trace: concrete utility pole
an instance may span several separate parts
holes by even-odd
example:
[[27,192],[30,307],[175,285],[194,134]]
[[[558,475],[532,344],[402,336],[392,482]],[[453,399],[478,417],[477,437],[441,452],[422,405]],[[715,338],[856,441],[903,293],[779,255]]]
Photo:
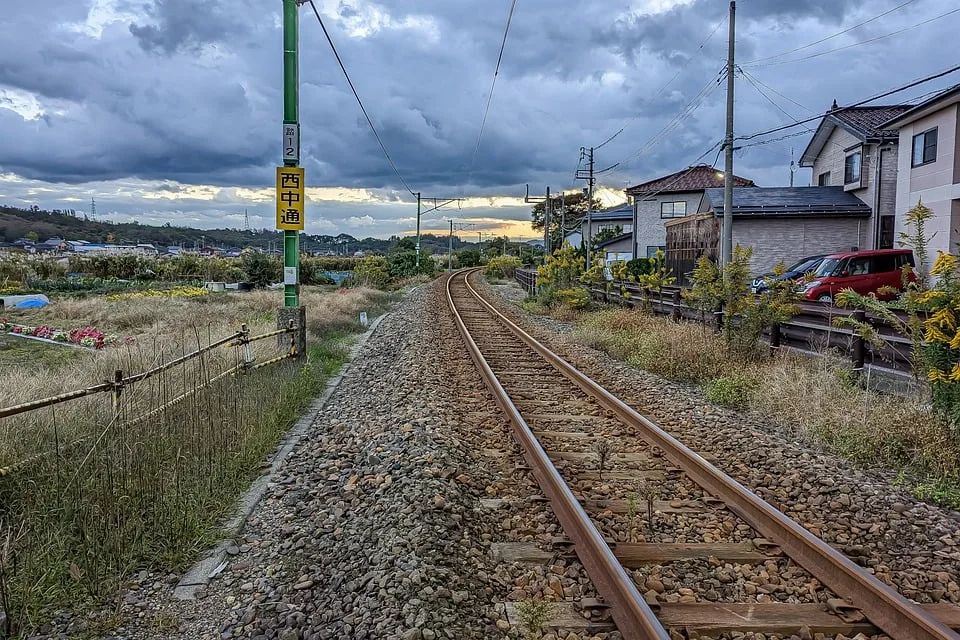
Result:
[[421,193],[417,192],[417,210],[416,233],[416,255],[415,264],[418,270],[420,265],[421,229],[420,231],[421,215]]
[[561,191],[560,196],[561,203],[561,207],[560,212],[561,218],[560,227],[561,231],[560,248],[562,248],[564,243],[566,234],[565,217],[565,196],[562,189]]
[[588,201],[587,214],[587,223],[586,234],[584,239],[586,250],[586,268],[590,269],[591,255],[592,217],[592,206],[594,186],[594,147],[586,148],[581,147],[581,152],[586,154],[588,159],[588,170],[579,170],[575,176],[579,179],[587,179],[588,183],[587,194]]
[[733,168],[734,132],[735,40],[735,16],[736,4],[735,0],[731,0],[730,4],[727,73],[726,129],[724,146],[725,156],[724,201],[721,248],[721,266],[725,267],[731,261],[733,249],[733,235],[732,231],[733,219],[733,185],[734,179]]
[[551,212],[551,196],[550,187],[546,186],[546,194],[544,216],[544,225],[545,229],[544,234],[544,262],[546,257],[550,255],[550,234]]

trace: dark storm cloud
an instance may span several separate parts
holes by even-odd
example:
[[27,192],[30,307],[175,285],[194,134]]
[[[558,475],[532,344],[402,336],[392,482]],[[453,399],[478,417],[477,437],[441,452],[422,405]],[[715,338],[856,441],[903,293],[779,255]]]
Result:
[[[510,1],[440,0],[317,0],[327,25],[393,159],[413,189],[445,193],[518,193],[524,183],[570,188],[580,145],[595,145],[626,124],[625,132],[598,152],[598,166],[623,162],[603,179],[620,187],[685,167],[722,137],[724,86],[711,86],[726,54],[726,26],[722,25],[700,52],[696,49],[727,12],[723,0],[584,2],[569,0],[521,0],[518,4],[483,139],[474,163],[476,139]],[[0,125],[0,170],[32,179],[73,183],[126,178],[259,187],[270,183],[278,154],[282,102],[280,0],[103,0],[80,2],[49,0],[42,8],[11,2],[0,28]],[[738,4],[738,55],[747,71],[810,110],[777,98],[796,118],[823,112],[834,97],[844,104],[940,68],[924,47],[903,46],[914,38],[941,42],[957,29],[957,15],[876,44],[779,67],[750,67],[745,62],[800,46],[894,7],[897,1],[746,0]],[[367,127],[308,7],[301,12],[301,108],[303,161],[314,184],[403,190]],[[787,181],[790,147],[802,151],[806,137],[739,151],[736,170],[767,185]],[[909,7],[792,58],[894,31],[945,11],[949,0],[918,0]],[[742,134],[784,124],[788,120],[741,78],[737,91],[737,131]],[[705,87],[711,90],[699,106],[661,139],[649,141]],[[31,120],[11,110],[23,101],[35,100],[43,114]]]

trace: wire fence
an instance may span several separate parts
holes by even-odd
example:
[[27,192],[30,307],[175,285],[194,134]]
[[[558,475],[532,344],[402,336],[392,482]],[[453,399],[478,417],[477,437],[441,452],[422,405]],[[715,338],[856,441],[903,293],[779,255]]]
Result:
[[[112,380],[84,388],[14,405],[0,409],[0,419],[16,416],[100,393],[109,393],[112,413],[117,421],[125,413],[124,400],[129,395],[124,392],[135,385],[156,377],[176,367],[202,357],[206,354],[222,347],[234,349],[237,364],[205,380],[198,382],[178,395],[147,411],[126,419],[126,424],[135,424],[156,416],[164,411],[210,387],[224,378],[263,368],[298,356],[296,348],[296,334],[298,330],[291,319],[287,327],[253,336],[245,323],[239,331],[179,357],[136,374],[126,375],[119,369],[115,370]],[[257,363],[250,346],[258,340],[289,335],[289,343],[284,354]],[[0,468],[0,477],[7,476],[16,469],[47,455],[52,455],[56,452],[52,450]]]
[[[90,363],[86,374],[68,368],[58,380],[48,380],[51,388],[65,388],[71,375],[102,376],[102,382],[0,408],[0,637],[35,627],[42,619],[42,603],[68,606],[79,599],[109,597],[134,567],[173,566],[209,537],[211,524],[225,518],[234,499],[290,424],[315,395],[323,379],[310,366],[283,367],[278,363],[300,359],[298,322],[254,336],[246,325],[222,338],[217,327],[209,326],[206,331],[186,323],[180,335],[168,335],[109,353],[101,364]],[[39,378],[24,376],[24,388],[7,395],[11,399],[30,397]]]

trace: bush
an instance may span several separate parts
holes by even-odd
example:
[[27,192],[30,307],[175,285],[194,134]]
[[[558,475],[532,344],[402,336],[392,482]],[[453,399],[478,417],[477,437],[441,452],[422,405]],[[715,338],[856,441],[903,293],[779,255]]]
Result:
[[512,256],[500,256],[492,258],[484,268],[484,274],[489,277],[494,278],[509,279],[514,277],[517,269],[521,267],[522,263],[519,258]]
[[556,295],[568,306],[572,309],[577,310],[583,310],[589,307],[591,299],[587,290],[581,287],[576,287],[567,289],[560,289],[556,291]]
[[456,253],[455,257],[460,267],[465,268],[481,266],[481,253],[477,250],[463,250]]
[[757,384],[755,380],[746,376],[738,375],[720,377],[713,380],[706,385],[706,395],[711,402],[728,407],[743,407],[748,405],[752,393]]
[[391,276],[388,267],[388,262],[387,258],[379,256],[370,256],[360,260],[355,267],[351,276],[344,280],[344,286],[349,287],[365,287],[381,289],[387,289],[391,282]]
[[280,262],[277,258],[249,249],[243,251],[241,258],[243,266],[243,270],[246,276],[246,281],[258,287],[264,287],[270,284],[281,280],[282,272]]

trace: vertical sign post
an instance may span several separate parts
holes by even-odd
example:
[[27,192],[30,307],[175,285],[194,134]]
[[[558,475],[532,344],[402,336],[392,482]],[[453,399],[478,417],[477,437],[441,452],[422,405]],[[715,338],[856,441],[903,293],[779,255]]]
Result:
[[283,0],[283,43],[284,47],[283,62],[284,84],[283,125],[283,167],[277,167],[277,228],[283,230],[284,238],[284,307],[291,308],[299,307],[299,286],[298,275],[299,253],[299,231],[304,228],[304,178],[303,169],[298,167],[300,150],[299,137],[298,11],[297,0]]

